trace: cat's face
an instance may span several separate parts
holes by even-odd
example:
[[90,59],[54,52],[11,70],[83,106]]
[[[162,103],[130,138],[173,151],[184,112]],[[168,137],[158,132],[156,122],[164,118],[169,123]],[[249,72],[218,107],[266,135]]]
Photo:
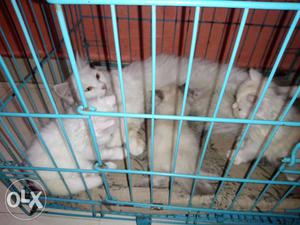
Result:
[[[78,55],[76,60],[82,86],[86,99],[89,100],[100,97],[105,96],[110,88],[110,79],[108,71],[103,71],[95,68],[91,68],[85,61],[83,61]],[[54,86],[54,90],[59,97],[71,105],[76,102],[80,102],[80,97],[78,87],[76,83],[74,75],[71,75],[69,79],[65,82]]]
[[[99,97],[105,96],[107,92],[109,84],[109,78],[105,71],[101,71],[97,69],[92,68],[88,65],[83,66],[85,67],[80,68],[80,77],[83,89],[86,99],[91,99]],[[79,97],[79,93],[76,84],[74,76],[71,76],[72,82],[77,98]]]
[[257,96],[254,94],[256,93],[245,93],[247,94],[239,95],[238,93],[236,100],[236,101],[232,106],[233,113],[235,117],[240,118],[248,118],[248,117],[250,114],[255,103]]
[[[249,118],[250,114],[254,109],[257,100],[261,95],[261,91],[265,85],[265,80],[260,73],[254,70],[250,70],[250,77],[240,85],[237,91],[236,96],[236,102],[232,106],[233,113],[235,117],[240,118]],[[271,119],[276,119],[278,116],[282,107],[285,103],[284,98],[281,96],[277,95],[275,90],[273,86],[271,85],[265,95],[261,104],[260,104],[258,112],[256,114],[256,118]]]
[[236,95],[236,100],[234,104],[232,106],[233,113],[235,117],[240,118],[248,118],[255,104],[259,90],[261,79],[262,77],[260,73],[254,70],[250,70],[249,77],[249,78],[240,85],[237,90]]

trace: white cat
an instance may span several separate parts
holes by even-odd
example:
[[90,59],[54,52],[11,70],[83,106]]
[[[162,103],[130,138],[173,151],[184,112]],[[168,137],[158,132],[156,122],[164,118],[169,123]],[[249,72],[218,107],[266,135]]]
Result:
[[[93,149],[87,125],[84,119],[65,119],[63,122],[67,134],[78,162],[81,169],[92,169],[97,159]],[[65,139],[61,133],[58,125],[56,121],[52,121],[40,130],[41,135],[58,167],[59,168],[77,168]],[[111,140],[113,134],[116,130],[116,123],[115,119],[109,118],[93,117],[92,120],[94,127],[98,145],[101,152],[102,160],[120,160],[124,158],[123,148],[107,148],[106,144]],[[37,137],[36,137],[27,151],[27,155],[32,165],[36,167],[54,167],[53,163]],[[41,177],[53,195],[67,195],[68,193],[58,173],[57,172],[39,171],[38,173]],[[79,173],[64,172],[62,175],[72,195],[84,190],[84,186],[79,174]],[[105,97],[93,99],[90,103],[99,106],[104,111],[111,111],[116,109],[116,99],[114,95]],[[102,183],[101,177],[97,174],[83,174],[88,189],[90,189],[101,185]],[[75,113],[71,108],[67,113]]]
[[[204,60],[195,59],[193,66],[193,71],[195,71],[192,76],[191,80],[189,93],[188,100],[191,106],[191,110],[190,115],[195,116],[212,116],[216,106],[224,80],[228,65],[222,65]],[[228,82],[226,88],[217,116],[221,118],[233,118],[234,116],[232,112],[232,105],[235,101],[235,94],[238,86],[244,81],[248,78],[248,73],[241,69],[237,68],[233,68]],[[215,123],[214,128],[214,134],[231,132],[238,131],[239,127],[235,124],[225,123]],[[195,132],[200,132],[203,128],[203,123],[188,122]],[[210,124],[207,124],[205,128],[206,130]]]
[[[126,109],[128,113],[145,113],[145,100],[152,87],[152,58],[146,59],[148,60],[134,62],[127,66],[122,70],[125,93],[126,105]],[[109,71],[92,68],[83,60],[77,55],[77,63],[85,95],[87,99],[93,99],[93,98],[111,94],[116,94],[118,103],[118,111],[123,112],[118,70]],[[156,75],[157,79],[156,84],[156,88],[160,88],[170,84],[176,83],[179,75],[179,72],[186,73],[186,60],[181,64],[177,63],[182,59],[176,56],[162,55],[156,56]],[[139,133],[144,121],[143,119],[128,119],[128,130],[130,150],[132,155],[140,155],[145,149],[145,137],[139,134]],[[78,91],[73,74],[67,82],[54,86],[54,90],[62,99],[71,104],[79,100]],[[113,139],[111,146],[120,146],[126,141],[125,139],[124,128],[122,127],[121,132],[116,132],[116,135]],[[182,66],[185,70],[180,70],[177,66]],[[125,125],[122,121],[121,126]]]
[[[171,172],[172,158],[173,160],[176,140],[178,129],[178,121],[163,120],[155,120],[154,141],[153,167],[154,171],[165,172]],[[184,121],[181,134],[177,162],[175,172],[177,173],[194,174],[197,166],[197,160],[199,156],[199,140],[189,127],[186,121]],[[180,113],[182,101],[182,94],[176,85],[170,85],[160,90],[156,105],[156,114],[162,114],[174,115]],[[208,181],[198,181],[196,188],[196,193],[212,193],[213,189]],[[185,192],[190,193],[192,185],[192,179],[182,179],[176,178],[175,180]],[[154,178],[154,186],[167,186],[168,177],[156,176]],[[185,114],[189,113],[189,104],[186,105]],[[206,172],[201,171],[201,175],[212,175]],[[150,148],[149,151],[149,159],[150,157]]]
[[[235,117],[240,118],[247,118],[253,109],[257,98],[260,96],[261,90],[266,80],[255,70],[250,70],[250,78],[243,82],[238,88],[236,96],[236,101],[232,106]],[[278,131],[273,140],[270,146],[265,153],[267,160],[273,163],[278,163],[279,159],[288,155],[293,147],[300,139],[300,127],[292,127],[282,126]],[[272,128],[271,126],[263,125],[252,125],[234,162],[237,165],[241,163],[245,163],[257,157],[258,153],[261,149],[263,144]],[[286,104],[287,104],[286,96],[278,95],[274,84],[271,84],[258,111],[255,118],[263,120],[277,120]],[[299,121],[300,115],[296,108],[292,107],[285,120],[290,121]]]

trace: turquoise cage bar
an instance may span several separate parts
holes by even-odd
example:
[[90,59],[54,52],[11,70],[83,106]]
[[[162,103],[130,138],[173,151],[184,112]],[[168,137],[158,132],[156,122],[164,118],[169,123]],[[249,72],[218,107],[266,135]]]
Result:
[[[293,181],[281,179],[285,174],[300,175],[300,170],[296,167],[300,160],[297,156],[300,150],[300,139],[289,156],[283,158],[281,163],[274,171],[273,175],[267,179],[258,179],[253,176],[261,160],[278,131],[282,127],[300,127],[300,121],[288,121],[286,117],[299,98],[300,90],[298,86],[277,120],[256,119],[256,115],[286,54],[289,44],[300,40],[295,40],[300,29],[300,2],[292,2],[204,0],[52,0],[36,3],[32,0],[28,0],[28,7],[24,7],[25,3],[20,0],[11,0],[2,5],[12,9],[17,19],[14,23],[14,28],[19,27],[17,34],[23,37],[16,42],[26,45],[23,50],[24,65],[20,60],[10,37],[1,22],[0,31],[1,44],[6,50],[6,54],[0,54],[0,74],[1,82],[6,82],[12,91],[0,98],[0,144],[5,148],[0,153],[0,166],[1,182],[12,190],[18,192],[19,188],[11,183],[16,179],[29,177],[40,181],[49,194],[44,214],[85,218],[126,220],[135,222],[139,225],[155,223],[180,224],[300,224],[300,203],[293,209],[278,210],[295,190],[300,190],[299,178]],[[248,22],[254,20],[254,12],[259,10],[267,12],[272,11],[291,13],[291,18],[282,35],[278,51],[274,53],[274,61],[267,74],[268,78],[250,116],[246,119],[218,117],[233,67],[240,57],[244,42],[243,36],[249,32]],[[228,56],[228,66],[223,83],[211,116],[185,116],[193,67],[193,61],[197,52],[197,41],[203,36],[203,31],[200,27],[205,9],[239,9],[240,14],[230,46],[231,50]],[[157,55],[164,50],[164,42],[162,37],[160,50],[157,36],[167,33],[165,7],[176,7],[176,13],[173,38],[174,45],[177,28],[178,7],[189,7],[188,20],[191,32],[190,41],[185,40],[185,48],[188,52],[187,68],[180,115],[158,115],[155,108]],[[125,23],[119,22],[127,20],[129,43],[129,49],[132,49],[132,41],[130,10],[130,6],[149,7],[149,18],[140,18],[142,10],[137,12],[137,24],[144,20],[149,22],[149,53],[152,57],[151,113],[128,113],[126,106],[126,95],[123,76],[122,40],[120,36],[120,29]],[[81,40],[82,50],[87,57],[90,66],[94,63],[89,51],[96,46],[99,57],[102,48],[116,56],[115,62],[106,62],[106,67],[115,67],[120,81],[122,107],[120,112],[105,112],[93,110],[93,105],[89,105],[85,95],[80,73],[75,57],[75,49],[79,50]],[[218,124],[246,125],[231,158],[225,166],[222,176],[208,176],[200,173],[210,144],[214,127]],[[122,119],[125,133],[125,141],[124,146],[126,153],[124,169],[108,169],[102,159],[101,150],[97,143],[95,129],[92,121],[92,117],[110,117]],[[203,140],[195,174],[176,173],[183,123],[187,121],[210,124]],[[154,172],[154,154],[155,148],[154,133],[157,120],[178,121],[178,128],[170,172]],[[258,126],[273,126],[257,158],[243,177],[230,177],[234,161],[251,127]],[[81,169],[74,151],[74,146],[67,134],[64,123],[67,119],[82,120],[86,121],[93,150],[97,159],[93,169]],[[150,123],[148,170],[136,170],[132,164],[134,158],[130,154],[128,119],[148,119]],[[49,120],[55,120],[71,155],[76,168],[63,168],[58,166],[39,130]],[[73,73],[81,104],[77,108],[77,113],[69,114],[58,108],[67,109],[66,103],[61,103],[55,99],[51,85],[63,82],[67,79],[66,75]],[[26,150],[30,144],[19,128],[21,123],[37,136],[54,167],[33,167],[26,155]],[[213,195],[209,200],[209,206],[193,206],[196,184],[200,179],[218,183]],[[59,175],[69,195],[62,197],[53,196],[38,173],[40,171],[55,172]],[[192,179],[192,188],[185,205],[174,204],[174,185],[176,178]],[[103,181],[105,196],[100,199],[94,199],[86,184],[83,174],[99,174]],[[121,200],[113,195],[109,180],[112,175],[125,175],[128,189],[128,200]],[[83,183],[86,199],[78,198],[72,194],[62,175],[66,173],[78,173]],[[168,190],[167,203],[163,204],[155,201],[153,176],[168,177],[170,181]],[[240,210],[235,208],[247,185],[256,185],[261,189],[247,210]],[[133,177],[149,177],[149,197],[146,202],[138,201]],[[216,202],[226,184],[234,184],[238,185],[228,206],[223,208],[216,207]],[[270,210],[261,210],[257,207],[275,185],[286,189],[277,197]],[[87,28],[84,19],[91,20],[95,35],[95,42],[89,41],[84,32]],[[300,48],[290,50],[296,56],[290,67],[294,67],[299,62]],[[127,17],[118,16],[118,7],[127,7]],[[36,214],[21,204],[20,209],[29,216]],[[37,33],[32,32],[28,12],[30,11]],[[102,44],[95,33],[99,29],[103,35],[100,39],[108,41]],[[44,23],[40,22],[36,11],[39,6]],[[82,8],[90,6],[91,13],[87,16]],[[31,93],[31,85],[35,85],[38,94]],[[31,187],[24,181],[23,186],[28,192]],[[97,28],[96,18],[103,24]],[[80,209],[81,204],[89,207],[85,210]],[[158,22],[164,22],[160,32]],[[57,37],[51,35],[53,29],[57,32]],[[61,52],[58,45],[62,45],[66,48]],[[8,108],[12,105],[18,110],[13,111]],[[111,42],[105,39],[111,33]],[[164,9],[163,13],[159,13],[160,7]],[[209,38],[212,31],[212,25],[209,31]],[[43,37],[46,31],[49,38]],[[28,72],[23,71],[25,67],[29,68]],[[104,11],[100,6],[109,8]],[[35,41],[36,35],[41,42]],[[253,58],[253,49],[249,61]],[[130,50],[130,62],[133,56]],[[209,51],[207,46],[205,54]],[[122,210],[114,208],[119,206]],[[66,61],[65,65],[60,61]]]

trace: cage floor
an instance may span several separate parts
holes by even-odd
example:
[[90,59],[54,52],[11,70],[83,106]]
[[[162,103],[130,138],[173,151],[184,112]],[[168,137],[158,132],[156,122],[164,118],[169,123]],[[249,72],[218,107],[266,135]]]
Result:
[[[226,153],[228,149],[231,149],[235,139],[235,135],[230,134],[213,135],[210,145],[206,154],[205,163],[203,169],[221,176],[227,162]],[[126,175],[120,174],[107,174],[108,179],[112,196],[119,201],[130,201],[129,192]],[[244,189],[240,197],[234,206],[233,210],[249,210],[264,186],[257,184],[247,184]],[[259,211],[269,211],[286,191],[289,187],[280,185],[272,185],[268,192],[264,196],[256,208]],[[216,201],[215,207],[218,209],[227,209],[241,184],[226,182]],[[141,187],[139,182],[143,175],[132,175],[133,187],[133,202],[149,203],[150,195],[150,187]],[[170,214],[173,211],[165,210],[161,210],[157,208],[148,209],[125,206],[109,205],[101,205],[109,211],[117,211]],[[258,167],[252,177],[253,179],[267,180],[271,177],[274,171],[274,166],[264,161],[258,165]],[[294,209],[299,207],[300,203],[300,199],[299,190],[295,189],[292,196],[291,194],[275,211],[282,212],[286,209]],[[187,206],[190,195],[185,193],[175,185],[172,200],[172,205],[181,206]],[[168,203],[169,188],[154,188],[153,195],[153,202],[160,205]],[[191,207],[209,208],[213,199],[213,195],[193,196]],[[237,166],[233,166],[230,176],[243,179],[250,165],[250,163]],[[147,169],[148,160],[145,153],[144,157],[140,157],[136,159],[132,160],[132,169],[139,170]],[[104,199],[105,195],[104,187],[96,188],[91,190],[93,200],[99,200]],[[84,210],[90,210],[91,206],[82,204],[72,203],[60,203],[65,206],[77,208]],[[87,199],[86,193],[81,193],[75,198],[80,199]],[[119,168],[124,168],[124,163],[119,162]],[[214,184],[214,188],[217,189],[217,184]],[[284,177],[279,177],[279,179],[287,179]],[[176,213],[181,213],[177,211]]]

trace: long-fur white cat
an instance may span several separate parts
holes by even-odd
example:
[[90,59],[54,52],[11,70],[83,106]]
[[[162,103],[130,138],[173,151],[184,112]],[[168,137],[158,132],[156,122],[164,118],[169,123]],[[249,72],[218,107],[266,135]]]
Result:
[[[236,101],[232,106],[235,117],[240,118],[247,118],[253,109],[256,100],[259,96],[265,80],[256,70],[250,70],[250,77],[239,86],[236,96]],[[300,127],[292,127],[282,126],[278,131],[264,155],[267,159],[269,161],[273,163],[278,163],[279,159],[288,155],[293,147],[300,139]],[[247,162],[257,157],[258,152],[261,150],[263,144],[272,128],[271,126],[263,125],[252,125],[234,162],[236,165]],[[276,87],[272,84],[271,84],[258,111],[256,115],[256,119],[267,120],[276,120],[280,115],[284,107],[287,103],[286,96],[277,94]],[[300,117],[299,113],[296,108],[292,107],[285,120],[290,121],[299,121]]]
[[[91,141],[87,125],[85,121],[81,119],[67,119],[63,121],[65,129],[80,167],[82,169],[92,169],[97,159],[93,150]],[[40,130],[42,136],[58,167],[61,168],[76,168],[73,158],[66,142],[61,133],[58,125],[56,121],[52,121]],[[116,123],[115,119],[107,118],[93,117],[92,120],[94,127],[97,140],[101,154],[103,160],[120,160],[124,158],[123,148],[107,148],[106,144],[111,140],[113,134],[116,130]],[[36,137],[27,151],[27,155],[32,165],[38,167],[54,167],[53,163],[37,137]],[[68,193],[58,173],[57,172],[39,171],[38,173],[46,184],[50,192],[55,195],[67,195]],[[62,175],[72,195],[84,190],[84,186],[79,174],[80,173],[74,173],[64,172]],[[99,106],[104,111],[111,111],[116,109],[116,99],[114,95],[105,97],[93,99],[90,103]],[[90,189],[101,185],[102,183],[101,177],[97,174],[83,174],[88,189]],[[68,113],[75,113],[71,108]]]
[[[117,97],[118,105],[117,110],[122,112],[122,102],[118,75],[118,71],[109,71],[92,68],[83,60],[77,55],[77,64],[81,77],[81,81],[84,89],[85,95],[88,100],[106,95],[115,94]],[[124,85],[125,91],[127,112],[134,113],[144,113],[144,87],[143,89],[144,82],[142,78],[142,68],[144,64],[136,62],[130,65],[123,70]],[[128,119],[128,127],[130,150],[133,155],[139,155],[144,151],[145,145],[145,137],[140,136],[138,133],[142,125],[143,121],[142,119]],[[79,97],[73,74],[68,81],[64,83],[56,85],[54,87],[55,92],[64,100],[70,104],[78,101]],[[120,132],[115,132],[114,136],[110,144],[111,147],[120,146],[125,142],[124,124],[121,120],[120,124],[122,128]]]
[[[145,113],[145,101],[147,92],[151,90],[152,84],[152,58],[146,59],[148,60],[134,62],[127,66],[122,70],[125,93],[126,105],[127,112],[132,113]],[[89,99],[111,94],[116,94],[118,103],[118,111],[122,112],[122,103],[118,71],[115,70],[109,71],[92,68],[83,60],[77,55],[77,64],[80,74],[86,98]],[[176,82],[180,73],[186,73],[186,65],[187,61],[182,59],[182,63],[178,64],[178,62],[181,62],[181,58],[179,57],[167,55],[159,55],[156,59],[156,78],[157,76],[156,88],[160,88]],[[145,149],[145,137],[139,134],[139,132],[144,121],[143,119],[128,119],[128,125],[129,143],[131,154],[138,155],[142,153]],[[54,86],[55,92],[63,99],[70,104],[78,101],[78,93],[73,75],[67,82]],[[116,135],[111,144],[113,146],[121,146],[125,141],[124,129],[122,128],[122,134],[116,132]],[[123,126],[124,122],[120,122],[121,126]]]
[[[154,154],[153,167],[154,171],[165,172],[171,172],[172,159],[173,159],[176,140],[178,129],[178,121],[162,120],[155,120],[154,141]],[[189,127],[185,120],[183,123],[179,147],[179,151],[177,161],[175,172],[177,173],[194,174],[197,166],[197,161],[199,154],[199,140],[194,133]],[[170,85],[158,91],[160,93],[156,104],[156,114],[162,114],[174,115],[180,113],[182,101],[182,94],[176,85]],[[213,192],[213,188],[208,181],[198,181],[196,188],[196,193],[203,193],[207,194]],[[185,192],[190,193],[192,185],[192,179],[182,179],[176,178],[175,181]],[[167,186],[168,178],[160,176],[154,176],[154,186]],[[186,105],[185,114],[189,113],[189,104]],[[201,175],[210,175],[210,174],[201,170]],[[149,150],[149,159],[150,157],[150,148]]]
[[[212,116],[216,106],[224,80],[228,65],[223,64],[219,64],[204,60],[195,59],[193,69],[195,71],[192,76],[188,98],[188,100],[191,106],[191,115],[196,116]],[[235,95],[237,88],[242,82],[248,78],[248,73],[244,70],[237,68],[233,68],[228,82],[226,88],[217,116],[221,118],[233,118],[234,116],[232,112],[232,105],[235,101]],[[235,124],[225,123],[215,123],[214,128],[214,133],[224,133],[238,131],[239,127]],[[197,132],[201,132],[203,128],[203,123],[190,122],[191,127]],[[207,123],[205,130],[209,125]]]

